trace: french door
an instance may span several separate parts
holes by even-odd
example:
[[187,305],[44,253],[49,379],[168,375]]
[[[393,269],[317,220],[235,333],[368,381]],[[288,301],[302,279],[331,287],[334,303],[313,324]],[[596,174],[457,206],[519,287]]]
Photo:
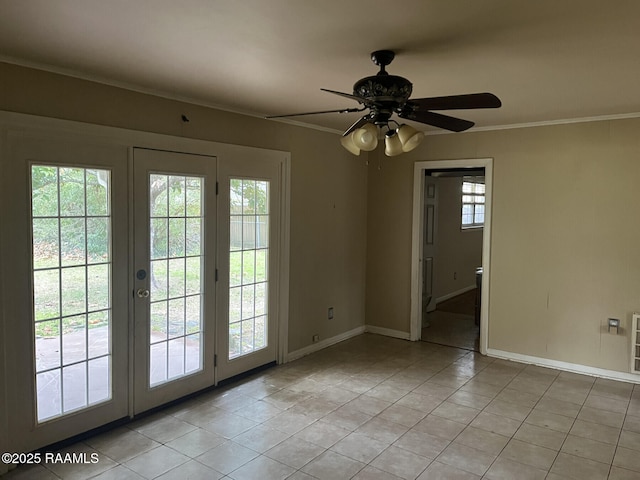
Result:
[[0,232],[5,328],[3,341],[6,353],[8,425],[12,451],[30,451],[163,404],[277,359],[282,193],[282,162],[273,155],[262,158],[217,159],[213,156],[184,154],[87,141],[62,140],[53,136],[12,132],[7,138],[7,158],[0,178],[3,224],[11,227]]
[[140,412],[211,385],[218,381],[277,360],[281,187],[281,162],[263,159],[235,161],[216,159],[211,157],[135,148],[134,161],[135,286],[134,291],[136,333],[135,358],[135,412]]
[[6,161],[2,183],[2,198],[11,232],[3,232],[3,282],[5,305],[5,346],[7,355],[9,427],[14,450],[25,452],[63,439],[128,415],[128,369],[127,220],[127,148],[95,144],[89,145],[52,139],[31,138],[25,134],[16,133],[9,138],[10,161]]
[[216,161],[214,157],[141,149],[134,149],[134,237],[135,241],[133,291],[135,327],[135,396],[134,411],[138,413],[214,384],[216,208]]

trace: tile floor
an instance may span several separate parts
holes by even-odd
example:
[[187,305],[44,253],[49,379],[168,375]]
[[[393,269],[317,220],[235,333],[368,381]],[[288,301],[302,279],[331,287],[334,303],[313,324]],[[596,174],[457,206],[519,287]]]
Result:
[[421,342],[411,342],[365,334],[285,365],[276,367],[230,386],[203,395],[67,448],[69,452],[98,453],[100,461],[92,465],[52,465],[21,468],[7,474],[7,479],[222,479],[367,479],[550,479],[640,479],[640,386],[488,358],[473,352]]
[[436,310],[425,315],[425,320],[421,335],[422,341],[430,342],[442,345],[472,350],[479,351],[479,327],[475,323],[473,315],[469,315],[438,310]]
[[474,289],[439,303],[434,311],[424,314],[421,336],[423,341],[470,350],[479,351],[479,325],[475,325],[475,311],[476,289]]

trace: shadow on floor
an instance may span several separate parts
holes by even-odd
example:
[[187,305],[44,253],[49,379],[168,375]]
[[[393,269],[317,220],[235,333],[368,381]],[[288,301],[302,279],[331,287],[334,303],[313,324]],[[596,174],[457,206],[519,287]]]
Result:
[[479,351],[479,328],[475,323],[474,317],[475,297],[475,289],[452,298],[437,305],[436,310],[427,314],[424,319],[421,340],[427,342],[470,350]]

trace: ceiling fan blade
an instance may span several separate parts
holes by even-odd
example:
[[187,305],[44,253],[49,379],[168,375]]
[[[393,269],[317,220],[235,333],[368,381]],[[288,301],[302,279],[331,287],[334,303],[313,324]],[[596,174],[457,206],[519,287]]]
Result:
[[457,132],[465,131],[473,126],[474,122],[428,111],[410,111],[404,111],[399,114],[400,117],[452,131]]
[[370,115],[365,115],[360,119],[358,120],[342,134],[345,137],[351,133],[355,130],[362,127],[363,126],[367,123],[368,123],[371,118]]
[[435,97],[416,99],[412,99],[407,103],[415,105],[421,110],[441,110],[464,109],[497,108],[501,107],[501,102],[499,98],[493,94],[489,93],[475,93],[473,94],[468,94],[448,96]]
[[265,116],[266,119],[279,118],[292,117],[299,116],[320,114],[331,113],[345,113],[360,112],[364,110],[364,108],[347,108],[343,109],[329,110],[309,112],[289,114],[279,115]]
[[359,102],[360,103],[364,103],[364,99],[358,96],[351,94],[335,91],[327,89],[321,88],[321,90],[330,93],[337,95],[355,100]]

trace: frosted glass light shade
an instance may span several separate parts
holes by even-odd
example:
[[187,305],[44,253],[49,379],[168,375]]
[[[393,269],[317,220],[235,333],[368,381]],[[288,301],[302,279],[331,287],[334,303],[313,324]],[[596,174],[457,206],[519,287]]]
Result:
[[352,133],[353,137],[353,142],[355,146],[365,151],[370,151],[374,150],[377,146],[378,142],[377,137],[377,128],[374,124],[368,123],[362,127],[356,130]]
[[402,144],[397,133],[392,130],[385,133],[385,155],[390,156],[395,156],[403,153]]
[[408,152],[414,149],[421,143],[425,136],[423,131],[419,131],[408,125],[404,124],[398,128],[397,133],[400,140],[402,144],[402,149],[404,152]]
[[353,137],[353,133],[349,134],[349,135],[342,137],[340,141],[343,147],[351,153],[355,155],[360,155],[360,148],[359,148],[355,145]]

